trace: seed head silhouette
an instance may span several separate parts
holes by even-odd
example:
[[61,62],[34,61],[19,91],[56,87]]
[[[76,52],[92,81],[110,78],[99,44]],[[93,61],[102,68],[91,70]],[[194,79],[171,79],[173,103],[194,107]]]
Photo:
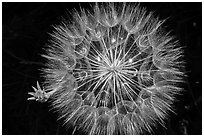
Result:
[[72,125],[77,130],[83,131],[88,134],[138,134],[153,133],[152,128],[160,124],[165,127],[164,120],[168,118],[169,112],[173,112],[172,106],[175,101],[176,95],[183,91],[179,86],[184,74],[181,70],[182,64],[182,50],[174,36],[164,30],[162,26],[165,21],[154,16],[152,12],[148,12],[137,4],[133,3],[96,3],[93,7],[93,12],[83,9],[74,13],[72,23],[68,22],[65,18],[60,25],[55,26],[52,34],[52,38],[46,49],[46,54],[41,56],[46,58],[47,62],[42,70],[44,79],[43,87],[42,89],[37,81],[37,88],[33,87],[35,92],[28,92],[32,96],[27,100],[36,100],[42,102],[46,102],[49,98],[52,102],[53,108],[59,112],[59,119],[63,118],[66,125]]

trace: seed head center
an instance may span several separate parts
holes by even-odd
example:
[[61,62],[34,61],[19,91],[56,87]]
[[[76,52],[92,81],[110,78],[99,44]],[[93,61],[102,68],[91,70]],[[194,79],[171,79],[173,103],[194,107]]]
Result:
[[113,75],[116,75],[119,71],[119,67],[115,65],[117,64],[114,63],[112,64],[108,67],[108,71]]

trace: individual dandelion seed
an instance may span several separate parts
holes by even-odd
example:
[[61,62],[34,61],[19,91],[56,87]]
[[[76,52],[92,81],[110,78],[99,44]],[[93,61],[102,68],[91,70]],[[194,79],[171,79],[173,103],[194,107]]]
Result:
[[[183,56],[181,48],[175,38],[162,28],[163,21],[153,15],[153,13],[147,11],[136,3],[96,3],[91,10],[83,10],[73,12],[73,20],[71,24],[65,19],[58,25],[54,27],[55,31],[51,34],[52,38],[46,49],[46,55],[42,55],[47,59],[46,67],[42,69],[44,78],[43,91],[37,83],[38,89],[33,89],[40,94],[28,93],[34,97],[28,98],[37,100],[46,97],[51,99],[53,108],[59,112],[59,119],[63,119],[66,125],[74,127],[74,133],[76,130],[81,131],[87,134],[140,134],[153,133],[152,129],[159,124],[165,127],[165,119],[167,119],[169,112],[173,112],[172,106],[175,101],[176,95],[182,91],[178,84],[183,81],[184,72],[180,69],[183,67],[182,55]],[[41,96],[48,94],[50,96]]]

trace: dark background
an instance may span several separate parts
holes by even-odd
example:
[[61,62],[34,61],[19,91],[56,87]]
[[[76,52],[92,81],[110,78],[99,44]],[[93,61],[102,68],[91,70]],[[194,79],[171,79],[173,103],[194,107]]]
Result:
[[[58,24],[60,23],[61,17],[65,15],[67,11],[74,8],[79,9],[79,3],[11,3],[4,2],[2,5],[2,12],[3,16],[2,23],[2,36],[2,54],[3,66],[2,73],[3,77],[2,90],[2,134],[18,135],[21,134],[71,134],[71,129],[66,130],[62,125],[62,121],[56,121],[58,115],[50,110],[49,102],[44,104],[33,101],[27,101],[28,96],[27,93],[33,91],[32,86],[36,86],[36,81],[41,82],[38,69],[42,67],[42,62],[40,56],[41,53],[43,53],[42,48],[49,38],[48,32],[52,31],[51,25]],[[169,18],[166,23],[179,40],[181,45],[185,47],[186,74],[188,75],[186,82],[183,86],[185,90],[182,96],[178,97],[180,101],[175,104],[177,115],[172,115],[166,125],[167,129],[158,128],[155,134],[202,134],[202,57],[202,3],[141,3],[141,5],[147,7],[148,10],[153,11],[162,19]],[[89,7],[89,3],[80,3],[81,7]]]

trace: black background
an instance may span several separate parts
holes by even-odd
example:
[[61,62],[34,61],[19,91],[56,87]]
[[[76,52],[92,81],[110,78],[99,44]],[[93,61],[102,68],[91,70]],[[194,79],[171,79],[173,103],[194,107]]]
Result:
[[[71,134],[71,129],[66,130],[62,125],[62,121],[56,121],[57,117],[57,114],[50,111],[49,103],[42,104],[34,101],[27,101],[28,96],[27,93],[33,91],[31,86],[36,86],[36,81],[41,82],[38,69],[42,67],[42,63],[40,55],[43,51],[42,46],[46,43],[49,38],[48,32],[52,31],[51,25],[59,24],[61,20],[61,17],[74,8],[79,9],[79,3],[11,3],[4,2],[2,5],[2,12],[3,16],[2,23],[3,34],[2,43],[3,64],[2,75],[3,75],[2,94],[2,134],[26,134],[30,135],[35,134]],[[179,40],[181,45],[185,47],[186,74],[188,75],[184,89],[183,95],[177,98],[181,101],[175,103],[177,115],[172,115],[166,125],[167,129],[158,128],[155,134],[202,134],[202,57],[202,3],[141,3],[141,6],[145,6],[149,11],[153,11],[162,19],[169,18],[166,23],[169,29],[173,30],[172,33],[176,35]],[[88,3],[80,3],[81,7],[90,7]]]

